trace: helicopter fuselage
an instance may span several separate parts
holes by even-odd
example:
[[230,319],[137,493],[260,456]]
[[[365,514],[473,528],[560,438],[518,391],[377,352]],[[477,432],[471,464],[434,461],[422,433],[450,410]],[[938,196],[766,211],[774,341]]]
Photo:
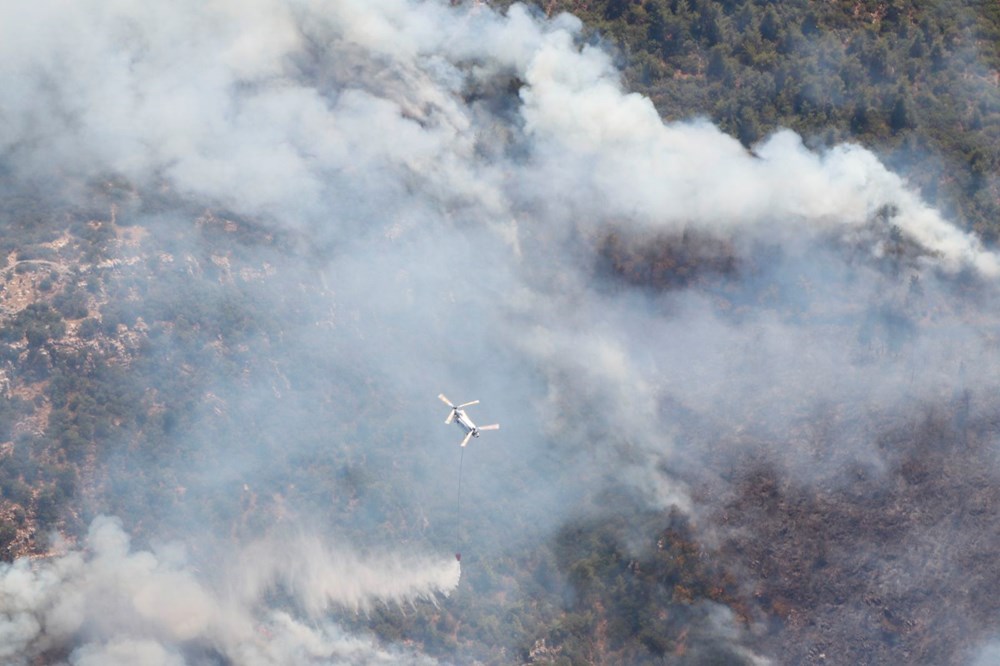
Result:
[[454,421],[464,432],[465,436],[461,442],[460,446],[464,448],[472,437],[478,438],[482,430],[497,430],[500,428],[499,424],[492,424],[484,426],[477,426],[469,417],[463,408],[469,406],[479,404],[479,400],[475,400],[455,405],[442,393],[438,395],[439,399],[450,407],[451,411],[445,421],[446,425]]
[[479,429],[469,417],[464,410],[456,409],[454,421],[465,433],[472,433],[473,437],[479,437]]

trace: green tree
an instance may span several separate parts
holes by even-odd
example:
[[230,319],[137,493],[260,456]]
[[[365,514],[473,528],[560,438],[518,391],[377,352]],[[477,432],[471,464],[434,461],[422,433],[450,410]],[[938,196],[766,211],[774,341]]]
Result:
[[764,14],[760,24],[760,33],[763,38],[773,43],[777,42],[781,39],[783,30],[781,21],[776,12],[772,7],[768,7]]
[[890,126],[893,132],[899,132],[913,127],[913,116],[909,100],[908,92],[901,86],[896,94],[889,117]]

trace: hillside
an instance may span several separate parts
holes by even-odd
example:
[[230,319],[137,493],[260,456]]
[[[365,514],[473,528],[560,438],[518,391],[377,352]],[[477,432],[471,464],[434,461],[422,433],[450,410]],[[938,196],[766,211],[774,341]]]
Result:
[[819,148],[851,140],[876,149],[892,167],[905,174],[932,204],[942,207],[957,224],[974,230],[989,242],[997,242],[1000,190],[996,176],[1000,158],[1000,11],[994,3],[971,0],[931,3],[906,1],[756,2],[645,0],[637,2],[556,0],[536,3],[550,16],[566,10],[582,18],[598,42],[614,48],[628,87],[652,98],[663,118],[676,121],[704,115],[749,147],[779,128],[793,128]]
[[[21,92],[3,111],[0,211],[0,558],[0,663],[283,664],[287,663],[680,664],[980,664],[997,651],[997,431],[1000,415],[998,200],[998,10],[985,3],[614,1],[514,3],[380,2],[292,8],[267,0],[240,6],[111,7],[88,1],[74,11],[44,0],[31,10],[0,9],[0,25],[19,25],[29,40],[0,39],[0,80]],[[442,391],[500,429],[459,448],[461,434],[435,397]]]

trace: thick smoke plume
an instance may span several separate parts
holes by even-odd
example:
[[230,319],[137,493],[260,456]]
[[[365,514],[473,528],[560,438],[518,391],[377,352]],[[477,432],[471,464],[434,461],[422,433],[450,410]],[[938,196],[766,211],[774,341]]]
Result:
[[[270,214],[283,223],[310,222],[338,235],[353,220],[387,228],[456,206],[465,214],[506,222],[528,212],[533,190],[552,208],[592,218],[626,216],[657,226],[745,230],[774,224],[850,230],[870,224],[877,211],[891,205],[899,228],[951,270],[968,264],[995,275],[997,258],[923,204],[867,150],[848,145],[817,156],[790,133],[779,133],[748,155],[735,140],[706,123],[664,125],[648,99],[623,93],[608,55],[595,47],[578,48],[579,22],[566,14],[550,22],[537,21],[520,5],[500,17],[484,7],[452,9],[444,3],[392,0],[330,3],[212,3],[153,8],[125,0],[113,3],[78,3],[70,10],[53,1],[6,9],[2,77],[10,90],[0,144],[23,172],[46,172],[57,162],[60,171],[88,175],[108,170],[137,179],[161,178],[182,192],[204,197],[248,214]],[[459,96],[484,87],[486,93],[504,79],[522,81],[520,107],[509,118]]]
[[[371,662],[400,660],[322,619],[331,606],[364,611],[377,604],[432,600],[458,585],[458,567],[398,552],[447,552],[462,538],[470,549],[513,551],[550,534],[570,519],[608,510],[602,492],[622,488],[642,508],[709,519],[718,506],[700,504],[696,489],[725,487],[743,459],[765,460],[805,487],[835,487],[860,468],[876,476],[894,468],[898,451],[876,444],[883,415],[904,415],[968,391],[974,413],[1000,388],[993,324],[999,256],[929,207],[870,151],[852,144],[813,151],[794,133],[781,130],[749,151],[705,120],[664,124],[648,99],[623,91],[608,53],[584,42],[580,21],[566,14],[548,20],[517,4],[502,14],[484,5],[410,0],[148,2],[43,0],[0,6],[0,150],[11,187],[40,187],[84,203],[94,182],[127,182],[113,215],[154,230],[148,257],[187,279],[230,260],[168,231],[228,215],[232,225],[280,239],[281,250],[241,247],[242,271],[220,271],[218,292],[245,295],[282,315],[280,330],[256,332],[228,348],[273,351],[278,362],[243,365],[204,390],[189,427],[143,469],[144,483],[183,486],[187,497],[148,516],[146,529],[178,534],[224,533],[230,526],[203,507],[248,485],[307,524],[332,523],[373,556],[334,555],[308,536],[286,551],[267,541],[238,549],[225,576],[204,580],[182,561],[131,549],[119,524],[104,518],[93,523],[87,548],[30,567],[24,560],[2,570],[4,658],[28,660],[50,649],[68,649],[71,663],[185,663],[198,650],[215,650],[234,663],[297,663],[304,658]],[[474,414],[503,427],[473,442],[465,455],[465,513],[457,530],[454,499],[458,430],[443,430],[437,392],[459,400],[482,399]],[[128,443],[111,442],[112,460],[91,499],[97,513],[128,506],[115,492],[133,481]],[[164,335],[148,344],[165,359],[190,342]],[[292,599],[291,610],[268,602],[277,587]],[[278,477],[278,467],[295,469],[294,483]],[[226,346],[210,339],[199,350]]]
[[[379,604],[401,604],[446,597],[458,584],[459,568],[457,561],[380,557],[364,560],[349,551],[329,550],[312,537],[259,542],[232,555],[233,561],[221,563],[218,580],[209,581],[173,546],[156,553],[132,548],[119,520],[100,516],[91,525],[84,548],[38,562],[21,559],[0,569],[0,657],[3,663],[28,664],[41,655],[57,654],[71,645],[70,664],[122,663],[183,664],[189,658],[215,651],[232,663],[283,664],[322,659],[348,663],[392,663],[415,660],[415,656],[378,649],[371,641],[354,638],[323,617],[331,605],[356,610]],[[268,594],[283,591],[291,602],[281,611],[266,602]]]

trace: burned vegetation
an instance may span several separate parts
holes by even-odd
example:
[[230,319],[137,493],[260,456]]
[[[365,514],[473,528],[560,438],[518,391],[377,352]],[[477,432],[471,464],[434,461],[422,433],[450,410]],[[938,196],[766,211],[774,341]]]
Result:
[[[920,270],[920,251],[887,222],[892,212],[880,211],[862,234],[878,235],[886,251],[872,253],[873,243],[856,236],[822,235],[806,260],[776,246],[722,242],[694,234],[645,236],[611,232],[597,245],[598,277],[606,283],[647,294],[653,307],[670,314],[679,298],[702,299],[734,327],[769,322],[764,330],[811,357],[837,351],[844,373],[787,381],[787,369],[766,367],[773,360],[809,367],[810,360],[745,344],[733,352],[743,359],[764,359],[727,369],[729,394],[751,393],[726,406],[687,408],[685,398],[660,400],[661,417],[696,454],[685,451],[669,471],[690,484],[697,521],[675,518],[665,529],[631,514],[628,524],[646,537],[643,549],[615,517],[563,532],[555,552],[575,590],[567,622],[583,623],[594,639],[582,646],[571,641],[558,654],[577,664],[607,653],[629,663],[682,663],[691,654],[697,622],[672,623],[702,603],[723,607],[746,632],[743,644],[782,663],[825,664],[895,663],[962,664],[994,635],[1000,590],[992,554],[1000,545],[995,509],[1000,498],[997,440],[1000,412],[991,381],[965,363],[963,349],[994,350],[988,285],[967,275],[937,276]],[[891,386],[891,390],[831,390],[820,383],[844,380]],[[842,272],[818,270],[827,252],[844,257]],[[546,654],[557,651],[567,635],[560,628],[545,637]],[[740,663],[745,656],[734,650],[723,663]],[[857,290],[861,277],[882,288]],[[754,368],[765,371],[756,382],[743,375]],[[955,321],[974,330],[972,343]],[[934,354],[925,347],[931,342],[942,347]],[[800,350],[797,335],[809,342]]]
[[731,241],[714,237],[702,232],[687,229],[676,233],[651,233],[650,237],[641,239],[620,229],[612,229],[603,235],[596,248],[598,276],[615,278],[629,285],[655,290],[683,289],[694,284],[707,284],[736,278],[740,264]]
[[[837,477],[820,484],[805,483],[768,462],[766,456],[750,455],[741,460],[726,492],[729,498],[711,512],[710,523],[722,541],[716,554],[742,582],[763,632],[756,644],[762,652],[780,657],[783,663],[964,663],[973,644],[990,638],[999,604],[993,554],[1000,543],[995,524],[995,508],[1000,500],[1000,475],[996,470],[996,430],[1000,415],[989,396],[964,394],[897,418],[884,415],[866,425],[885,467],[846,465]],[[837,442],[789,440],[775,445],[819,449]],[[719,489],[707,484],[700,491],[708,502]]]

